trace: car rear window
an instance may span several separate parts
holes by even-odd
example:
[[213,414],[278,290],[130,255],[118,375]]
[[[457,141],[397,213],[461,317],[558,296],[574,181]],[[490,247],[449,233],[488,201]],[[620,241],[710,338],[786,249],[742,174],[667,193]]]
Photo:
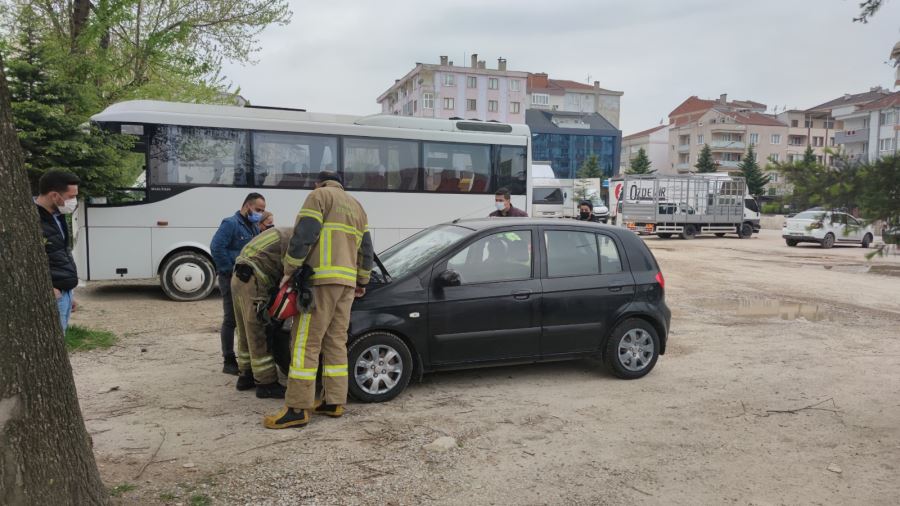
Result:
[[559,230],[547,230],[545,234],[545,244],[547,253],[548,277],[559,277],[618,273],[623,271],[620,255],[614,240],[609,236],[587,232]]

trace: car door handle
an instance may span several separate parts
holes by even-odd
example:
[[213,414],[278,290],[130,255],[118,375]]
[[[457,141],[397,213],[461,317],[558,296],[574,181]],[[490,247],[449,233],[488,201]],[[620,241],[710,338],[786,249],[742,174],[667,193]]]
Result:
[[533,292],[531,291],[533,290],[520,290],[518,291],[513,291],[512,294],[516,300],[525,300],[529,298]]
[[619,286],[615,286],[613,287],[609,287],[609,291],[612,292],[621,292],[623,287]]

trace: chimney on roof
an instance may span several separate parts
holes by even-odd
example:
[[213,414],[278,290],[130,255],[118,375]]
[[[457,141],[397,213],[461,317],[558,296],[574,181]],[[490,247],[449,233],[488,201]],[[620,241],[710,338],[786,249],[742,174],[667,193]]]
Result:
[[440,55],[440,65],[443,66],[447,66],[448,64],[448,56],[446,56],[442,55],[441,57]]
[[529,87],[538,88],[548,88],[549,84],[548,74],[544,73],[538,73],[536,74],[529,74],[528,81]]
[[484,61],[479,61],[477,62],[478,66],[477,68],[482,69],[486,69],[486,62]]
[[726,105],[727,103],[727,94],[724,93],[720,95],[719,99],[719,103],[723,105]]
[[453,61],[449,61],[448,64],[448,66],[452,67],[454,65]]
[[881,86],[870,87],[870,92],[882,92],[883,90]]
[[501,57],[502,58],[498,58],[498,70],[502,71],[506,71],[507,69],[507,63],[506,59]]
[[843,99],[844,100],[848,100],[850,99],[852,95],[850,94],[844,94]]
[[477,68],[478,66],[478,55],[474,53],[471,56],[471,67],[473,68]]
[[600,87],[600,82],[598,81],[594,81],[594,85],[593,83],[595,89],[599,89]]

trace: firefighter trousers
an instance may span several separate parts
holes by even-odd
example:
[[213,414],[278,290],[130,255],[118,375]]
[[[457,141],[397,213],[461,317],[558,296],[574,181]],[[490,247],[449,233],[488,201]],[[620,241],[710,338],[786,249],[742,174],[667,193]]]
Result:
[[267,348],[265,325],[257,317],[257,305],[267,302],[267,295],[265,287],[258,282],[256,276],[251,276],[247,282],[243,282],[236,276],[232,276],[231,284],[237,335],[237,353],[236,357],[241,376],[252,370],[255,381],[259,384],[269,384],[277,381],[277,374],[273,355]]
[[342,405],[346,403],[348,385],[347,344],[347,335],[355,288],[343,285],[329,284],[314,286],[313,291],[314,302],[309,312],[302,312],[294,317],[292,328],[292,359],[289,372],[285,400],[286,406],[296,409],[313,409],[315,401],[315,388],[320,352],[322,356],[322,371],[325,401],[329,404]]

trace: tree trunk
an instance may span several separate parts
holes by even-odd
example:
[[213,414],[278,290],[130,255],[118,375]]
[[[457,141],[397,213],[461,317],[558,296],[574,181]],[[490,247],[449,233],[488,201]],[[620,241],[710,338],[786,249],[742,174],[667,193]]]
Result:
[[106,490],[100,478],[78,402],[71,366],[67,355],[51,286],[47,258],[44,250],[35,206],[29,197],[29,184],[23,164],[23,157],[13,123],[2,55],[0,55],[0,179],[3,183],[0,194],[0,287],[0,413],[0,505],[36,504],[63,504],[82,505],[105,504],[107,500]]
[[78,43],[78,39],[86,27],[91,8],[91,4],[90,0],[74,0],[72,7],[71,30],[70,28],[71,38],[71,52],[75,53],[79,52]]

